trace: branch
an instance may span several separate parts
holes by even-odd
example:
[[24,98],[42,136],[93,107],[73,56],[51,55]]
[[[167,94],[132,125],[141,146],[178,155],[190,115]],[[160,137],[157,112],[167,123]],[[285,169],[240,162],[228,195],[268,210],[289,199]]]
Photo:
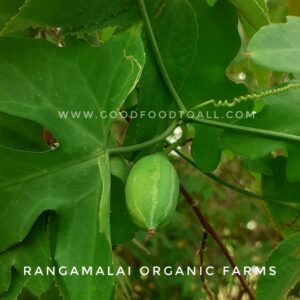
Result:
[[[204,258],[203,253],[206,247],[206,242],[208,235],[207,231],[204,231],[199,251],[200,265],[200,267],[204,268]],[[207,294],[209,299],[212,300],[216,299],[215,298],[214,295],[208,286],[207,286],[205,277],[205,273],[203,271],[200,277],[202,284],[202,286],[204,290]]]
[[[233,258],[230,254],[228,250],[220,238],[218,234],[210,224],[198,206],[198,203],[194,201],[194,200],[188,192],[184,187],[183,185],[180,185],[180,191],[183,196],[190,205],[194,211],[198,219],[205,231],[206,231],[210,234],[226,257],[232,268],[236,268],[237,266]],[[249,296],[251,300],[255,300],[255,297],[246,282],[244,278],[244,277],[239,274],[235,275],[237,276],[241,284],[245,291]]]

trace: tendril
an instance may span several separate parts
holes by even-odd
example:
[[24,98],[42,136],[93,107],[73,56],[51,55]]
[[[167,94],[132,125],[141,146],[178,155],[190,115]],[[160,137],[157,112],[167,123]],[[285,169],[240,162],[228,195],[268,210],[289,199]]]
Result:
[[210,104],[214,105],[216,107],[233,107],[237,104],[251,100],[253,101],[269,96],[282,93],[291,89],[299,89],[300,87],[300,83],[291,83],[284,86],[273,89],[271,89],[264,91],[260,93],[256,93],[244,95],[237,97],[231,100],[223,99],[225,100],[218,100],[212,99],[210,100],[195,106],[195,107],[191,109],[194,110],[201,108]]

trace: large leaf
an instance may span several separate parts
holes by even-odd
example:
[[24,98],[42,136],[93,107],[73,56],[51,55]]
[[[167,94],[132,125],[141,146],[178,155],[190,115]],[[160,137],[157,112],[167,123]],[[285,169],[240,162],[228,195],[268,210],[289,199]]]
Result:
[[9,22],[12,17],[18,12],[18,8],[22,6],[24,4],[24,0],[0,0],[0,30],[4,27],[7,22]]
[[299,231],[300,222],[299,217],[299,205],[297,210],[293,207],[282,206],[281,204],[290,203],[296,203],[300,204],[299,198],[300,190],[300,186],[299,182],[292,183],[287,181],[286,174],[286,167],[287,157],[280,156],[275,159],[271,159],[270,165],[272,173],[271,175],[262,175],[262,193],[268,198],[274,199],[280,202],[276,203],[268,202],[267,205],[274,219],[279,227],[281,228],[282,232],[288,235],[289,234]]
[[[222,150],[221,138],[223,131],[218,128],[213,127],[204,125],[196,125],[195,136],[191,149],[193,157],[198,167],[204,172],[210,172],[216,169],[219,163]],[[225,107],[216,107],[213,105],[209,105],[195,112],[195,116],[206,119],[228,123],[234,123],[237,119],[237,115],[240,114],[240,116],[246,117],[248,115],[250,116],[253,110],[253,103],[249,102],[243,102],[231,108]]]
[[265,266],[268,271],[269,267],[276,266],[276,275],[274,276],[268,275],[260,277],[258,281],[257,288],[257,300],[281,300],[286,299],[292,289],[300,279],[300,259],[299,255],[300,245],[300,234],[298,233],[291,236],[287,239],[280,243],[276,249],[272,253],[268,259]]
[[231,98],[244,91],[242,87],[238,86],[229,80],[226,75],[226,69],[240,49],[241,43],[237,28],[237,17],[234,10],[227,1],[219,1],[212,7],[208,6],[206,2],[194,0],[188,2],[184,1],[173,1],[169,0],[164,3],[160,3],[160,1],[150,1],[147,7],[150,15],[154,32],[163,58],[172,81],[180,96],[183,101],[188,108],[212,98],[221,99],[225,96]]
[[300,17],[288,17],[288,22],[284,24],[273,24],[265,27],[255,34],[248,47],[249,55],[254,62],[260,65],[276,71],[300,73],[300,42],[298,37],[300,29]]
[[119,157],[114,156],[110,158],[111,180],[111,236],[112,244],[121,244],[126,243],[132,239],[137,231],[138,231],[138,227],[134,224],[131,218],[127,209],[125,197],[125,185],[130,169],[129,165],[125,161]]
[[43,141],[43,129],[41,125],[37,123],[27,119],[20,118],[4,113],[0,112],[0,141],[1,145],[11,148],[20,150],[35,151],[44,151],[48,149],[45,141]]
[[[290,134],[300,136],[299,120],[300,106],[300,89],[295,90],[291,90],[275,95],[269,96],[264,98],[264,109],[253,118],[245,120],[238,121],[237,124],[249,127]],[[253,161],[264,157],[271,154],[272,151],[280,150],[288,154],[287,168],[286,172],[287,180],[291,182],[295,182],[300,181],[300,167],[299,153],[300,145],[296,143],[290,143],[283,141],[270,138],[265,138],[240,134],[231,132],[226,132],[223,138],[225,148],[229,148],[236,153],[240,154],[244,158]],[[263,172],[263,170],[258,170]]]
[[[174,1],[164,8],[158,17],[153,17],[154,28],[161,51],[171,78],[183,102],[188,108],[212,98],[217,99],[225,97],[233,97],[246,91],[230,81],[226,75],[226,69],[239,50],[241,43],[237,28],[237,18],[233,9],[227,1],[218,1],[213,7],[209,7],[204,1],[181,2],[180,6]],[[220,152],[218,148],[219,138],[222,131],[199,125],[195,125],[196,135],[192,148],[193,156],[198,166],[204,171],[213,171],[219,163]],[[157,15],[158,8],[153,7],[153,15]],[[169,38],[165,39],[166,34]]]
[[232,0],[231,1],[236,8],[238,12],[247,35],[250,37],[263,26],[269,25],[270,21],[267,6],[264,0]]
[[[277,200],[279,203],[268,203],[268,206],[275,220],[285,233],[289,234],[298,230],[299,221],[298,223],[300,197],[299,199],[300,165],[299,155],[300,147],[299,143],[291,143],[281,140],[231,132],[226,130],[222,138],[223,148],[231,150],[240,156],[251,171],[259,172],[263,175],[262,188],[263,195],[266,200]],[[300,136],[299,120],[300,96],[300,90],[290,90],[283,93],[264,98],[264,109],[252,119],[238,121],[237,124],[249,127],[290,134]]]
[[[226,69],[239,50],[241,43],[237,28],[237,19],[233,7],[226,1],[218,1],[212,8],[204,1],[173,1],[169,0],[165,1],[152,0],[146,2],[149,16],[162,58],[174,86],[184,103],[188,108],[212,98],[232,97],[245,92],[243,88],[234,84],[226,77]],[[139,94],[140,102],[138,106],[138,111],[166,111],[173,110],[172,101],[158,70],[150,49],[147,52],[148,58],[140,85]],[[213,130],[214,134],[209,133],[211,129],[203,126],[196,126],[198,144],[194,143],[194,155],[199,166],[204,168],[208,164],[210,169],[214,169],[219,161],[220,152],[217,146],[221,131]],[[168,124],[165,120],[157,118],[153,120],[145,118],[133,121],[129,128],[126,140],[132,142],[133,137],[137,138],[134,142],[144,141],[163,130]],[[201,146],[207,143],[207,135],[211,146],[205,149]]]
[[[88,266],[96,267],[100,265],[104,267],[111,264],[111,255],[109,217],[109,197],[110,181],[109,162],[106,152],[108,134],[112,120],[99,118],[99,112],[104,110],[109,111],[118,110],[128,95],[135,86],[141,73],[144,60],[144,53],[142,43],[136,32],[121,34],[98,48],[94,48],[84,43],[79,43],[69,48],[60,48],[41,40],[35,40],[16,38],[0,38],[0,96],[1,110],[10,114],[33,120],[50,129],[59,141],[60,146],[57,150],[39,153],[23,152],[0,147],[1,166],[0,203],[0,251],[6,250],[23,240],[38,217],[47,209],[56,212],[56,233],[53,238],[54,262],[57,266],[77,267]],[[108,299],[113,285],[112,277],[86,276],[57,276],[57,282],[66,299]],[[59,117],[58,111],[95,111],[92,118]]]
[[[137,109],[138,112],[148,112],[152,111],[158,114],[161,111],[175,110],[175,106],[166,88],[163,80],[157,67],[157,65],[152,55],[147,42],[145,44],[146,48],[147,58],[142,76],[138,88],[138,93],[139,101]],[[162,132],[167,127],[169,120],[167,119],[141,117],[132,119],[126,132],[125,145],[134,144],[145,141],[151,138],[155,135]]]
[[[97,28],[101,28],[101,23],[111,18],[113,19],[121,15],[121,23],[124,23],[124,14],[135,5],[135,2],[131,0],[114,0],[113,2],[109,0],[91,0],[81,1],[59,0],[46,0],[42,1],[36,0],[31,0],[25,2],[18,13],[6,25],[2,32],[4,34],[18,30],[25,29],[29,27],[61,27],[73,30],[79,29],[86,27],[93,26]],[[131,17],[130,13],[127,17]]]
[[132,221],[131,217],[127,209],[125,198],[125,186],[123,182],[118,178],[112,175],[111,182],[111,226],[112,244],[121,244],[129,242],[133,238],[135,234],[139,229],[137,227]]
[[10,298],[10,294],[19,294],[24,286],[29,285],[33,285],[35,294],[39,295],[46,291],[51,285],[53,279],[49,276],[22,276],[19,280],[14,272],[18,272],[19,274],[23,274],[25,266],[30,266],[35,268],[40,267],[44,269],[52,263],[50,253],[49,242],[47,239],[47,234],[45,230],[45,216],[42,216],[36,223],[29,235],[23,242],[10,249],[10,251],[5,252],[0,255],[0,294],[4,293],[3,298],[6,299]]

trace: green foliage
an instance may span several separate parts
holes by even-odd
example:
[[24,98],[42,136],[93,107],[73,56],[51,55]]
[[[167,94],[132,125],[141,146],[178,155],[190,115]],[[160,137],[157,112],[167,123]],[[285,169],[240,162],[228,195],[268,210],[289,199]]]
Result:
[[78,1],[76,2],[68,0],[61,1],[55,0],[40,1],[36,0],[29,1],[26,1],[19,9],[18,13],[8,21],[2,31],[2,35],[19,30],[23,30],[29,27],[62,27],[71,30],[78,30],[84,27],[95,26],[102,28],[101,23],[105,21],[109,18],[115,18],[118,16],[123,16],[122,14],[131,8],[134,2],[130,0],[119,0],[111,2],[112,1],[106,0],[102,1],[90,0],[82,2]]
[[0,255],[1,268],[0,287],[1,293],[7,292],[3,296],[4,299],[15,299],[21,292],[23,287],[27,285],[36,296],[48,290],[51,285],[52,280],[51,277],[27,277],[21,276],[24,266],[31,266],[36,268],[40,266],[44,268],[51,263],[51,259],[49,243],[47,233],[44,229],[45,220],[45,216],[41,216],[32,229],[29,235],[22,243],[17,245],[9,251]]
[[[1,251],[7,250],[24,239],[37,218],[46,210],[55,211],[57,215],[56,228],[52,245],[56,258],[54,264],[67,266],[102,265],[111,265],[109,210],[109,192],[110,178],[109,167],[106,151],[107,137],[112,119],[75,120],[59,119],[58,111],[65,110],[94,108],[95,112],[115,110],[120,107],[128,94],[133,89],[140,74],[144,59],[143,48],[138,35],[133,33],[126,33],[113,39],[100,48],[93,48],[82,42],[70,48],[59,48],[45,41],[13,38],[2,38],[0,42],[1,60],[1,109],[6,112],[36,121],[50,129],[61,144],[58,150],[38,153],[22,152],[1,147],[1,157],[6,157],[1,167],[1,221],[5,226],[1,226]],[[93,300],[100,295],[105,298],[110,294],[113,282],[112,278],[86,277],[60,277],[58,281],[59,287],[67,298],[74,299],[84,298]],[[99,74],[98,65],[103,69]],[[90,64],[85,62],[92,57]],[[18,218],[17,224],[13,218]],[[17,82],[17,87],[13,86]]]
[[298,34],[300,27],[300,17],[288,17],[288,22],[285,24],[273,24],[264,28],[255,35],[251,41],[248,48],[249,54],[252,60],[256,63],[273,70],[278,71],[300,73],[299,63],[300,51],[300,43],[298,38]]
[[37,123],[30,120],[17,117],[4,113],[0,112],[0,132],[1,144],[6,147],[20,150],[35,151],[44,151],[48,149],[45,142],[42,138],[42,134],[43,130],[42,126]]
[[214,4],[219,0],[207,0],[208,5],[212,6],[216,5]]
[[[238,121],[238,123],[248,127],[253,127],[262,129],[266,129],[270,131],[290,133],[299,136],[300,132],[297,122],[299,113],[299,98],[300,94],[299,90],[289,90],[289,91],[267,97],[264,98],[264,108],[252,119]],[[286,175],[291,182],[300,181],[300,178],[295,170],[299,164],[299,157],[297,154],[298,145],[294,143],[289,143],[284,141],[257,137],[250,139],[245,135],[242,135],[230,132],[226,132],[224,136],[224,142],[226,146],[236,153],[238,153],[249,160],[256,160],[271,154],[272,151],[280,150],[288,155],[288,163]],[[265,171],[256,169],[255,171],[264,173]],[[289,101],[289,105],[285,105],[287,101]],[[285,117],[289,115],[289,119]]]
[[18,8],[25,2],[22,0],[1,0],[0,3],[0,29],[2,29],[5,25],[18,11]]
[[247,37],[251,38],[255,32],[256,32],[262,27],[268,25],[270,21],[268,13],[268,9],[265,0],[231,0],[232,4],[235,6],[240,17],[243,25],[243,29],[246,31]]
[[123,244],[128,242],[134,238],[136,232],[139,230],[133,222],[126,207],[125,192],[125,186],[123,182],[118,178],[112,175],[111,182],[111,214],[110,218],[111,224],[111,230],[112,244]]
[[[238,267],[251,264],[262,266],[273,245],[282,240],[267,260],[265,267],[274,265],[281,271],[274,277],[266,276],[258,279],[257,298],[267,300],[281,299],[299,294],[299,248],[300,126],[300,85],[297,79],[300,73],[299,16],[287,17],[287,23],[271,24],[271,20],[285,20],[287,3],[281,9],[279,3],[261,0],[192,0],[188,1],[160,0],[89,0],[85,1],[49,0],[0,0],[0,298],[5,300],[64,299],[127,299],[204,299],[210,292],[225,299],[233,298],[237,290],[241,299],[246,283],[217,275],[214,279],[206,278],[208,289],[203,286],[203,278],[172,277],[160,278],[142,278],[136,273],[132,278],[109,276],[23,276],[24,266],[31,267],[33,274],[37,267],[105,267],[186,264],[223,266],[229,263],[220,254],[212,237],[220,244],[217,237],[209,231],[203,262],[196,253],[201,243],[203,221],[205,217],[227,251],[238,259]],[[131,213],[141,208],[143,216],[147,214],[159,223],[176,208],[178,183],[172,163],[176,166],[182,184],[189,191],[194,207],[198,199],[203,216],[180,204],[168,227],[162,228],[151,241],[134,224],[126,205],[125,192],[126,182],[130,185]],[[138,118],[102,117],[99,113],[121,112],[136,113]],[[143,163],[147,157],[157,157],[159,151],[169,156],[154,165]],[[127,179],[132,166],[139,169],[136,182]],[[165,118],[152,118],[146,113],[167,113]],[[255,292],[257,277],[246,280]],[[298,15],[295,6],[291,1],[289,10]],[[171,112],[177,115],[173,118],[167,115]],[[211,179],[204,178],[198,171]]]
[[274,276],[269,276],[261,277],[258,282],[257,293],[257,300],[270,299],[278,300],[285,299],[288,295],[292,288],[298,283],[300,276],[300,260],[299,256],[300,240],[300,233],[291,236],[279,244],[277,248],[272,252],[266,263],[266,267],[272,266],[276,266],[277,268],[278,275]]
[[[191,107],[212,98],[218,99],[226,97],[232,97],[244,92],[242,88],[236,85],[227,78],[226,73],[226,69],[237,53],[241,44],[237,28],[237,19],[231,6],[225,1],[218,1],[213,8],[209,7],[204,1],[193,0],[188,3],[184,1],[180,1],[178,6],[174,1],[171,0],[164,4],[159,4],[159,1],[150,1],[147,7],[149,12],[150,18],[160,51],[171,79],[180,97],[187,108]],[[167,40],[164,36],[168,36]]]
[[[272,249],[272,240],[270,236],[274,238],[276,234],[269,225],[268,218],[262,212],[261,207],[258,202],[256,204],[249,199],[222,187],[185,164],[175,156],[173,160],[181,177],[181,181],[199,203],[214,227],[220,234],[239,262],[240,266],[253,264],[259,266],[264,265],[264,255]],[[135,239],[130,243],[118,247],[118,256],[123,258],[123,264],[128,265],[138,264],[139,267],[145,265],[174,266],[200,266],[199,257],[197,251],[200,247],[202,232],[198,222],[190,207],[189,208],[181,198],[177,210],[168,226],[160,230],[149,240],[145,240],[145,234],[137,234]],[[141,279],[139,274],[134,274],[128,278],[131,284],[127,286],[120,285],[117,299],[136,299],[143,298],[167,300],[171,298],[178,300],[184,299],[189,300],[205,299],[206,295],[202,290],[199,276],[148,276]],[[217,274],[211,277],[206,277],[207,283],[215,294],[226,288],[226,293],[221,292],[225,299],[232,299],[231,292],[238,287],[234,278]],[[223,256],[211,238],[208,238],[204,255],[206,265],[212,265],[218,268],[228,264]],[[236,170],[238,165],[236,159],[223,164],[224,171],[220,176],[231,177],[225,169]],[[242,175],[239,171],[235,171],[237,179],[248,180],[246,174]],[[257,225],[254,229],[249,230],[246,225],[250,222]],[[125,298],[126,291],[130,294],[129,298]]]

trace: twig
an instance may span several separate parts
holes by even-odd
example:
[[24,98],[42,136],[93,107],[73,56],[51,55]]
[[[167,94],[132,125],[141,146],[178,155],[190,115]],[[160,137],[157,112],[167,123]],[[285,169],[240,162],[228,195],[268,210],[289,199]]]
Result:
[[[237,266],[233,258],[224,244],[220,238],[218,234],[210,224],[198,206],[198,202],[195,201],[182,184],[180,184],[180,191],[183,196],[193,209],[197,217],[204,229],[205,230],[209,233],[216,242],[230,264],[232,268],[236,268]],[[249,296],[250,300],[255,300],[255,297],[246,282],[244,278],[240,274],[236,274],[241,284],[245,291]]]
[[[204,269],[204,258],[203,253],[206,247],[206,242],[208,235],[207,231],[204,230],[202,239],[199,251],[200,265],[201,268]],[[215,299],[214,295],[206,283],[205,274],[206,273],[202,272],[201,273],[200,279],[201,277],[202,286],[204,290],[207,294],[210,300],[214,300]]]

